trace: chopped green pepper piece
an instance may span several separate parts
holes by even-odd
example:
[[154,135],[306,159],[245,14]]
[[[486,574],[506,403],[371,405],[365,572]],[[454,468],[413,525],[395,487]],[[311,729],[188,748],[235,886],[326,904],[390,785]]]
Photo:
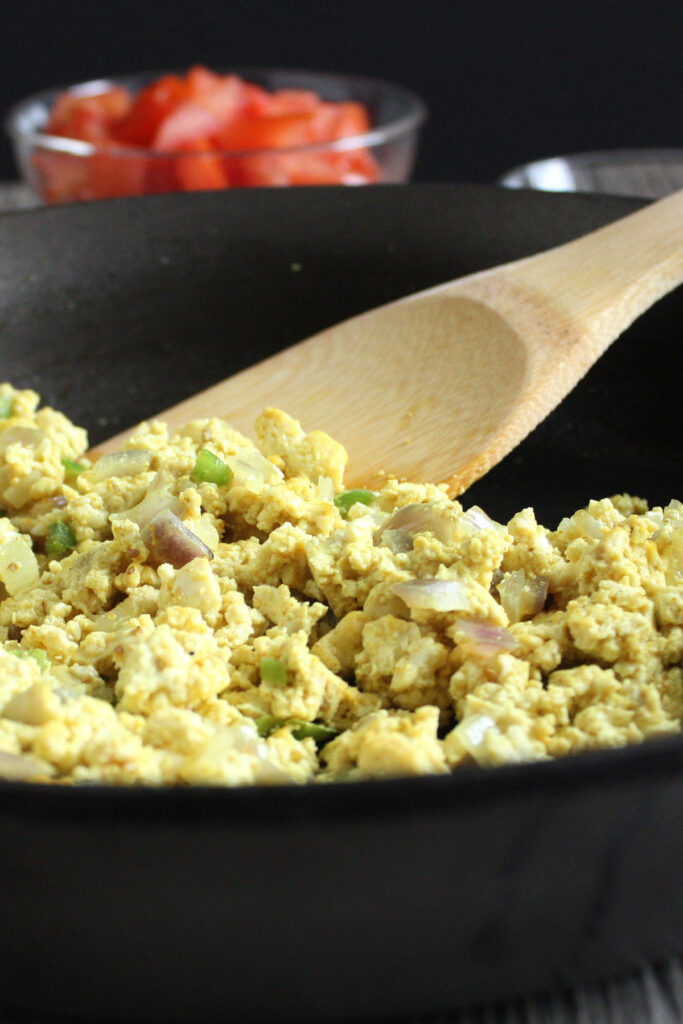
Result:
[[352,506],[356,503],[360,503],[371,506],[377,495],[372,491],[361,489],[353,489],[336,495],[334,499],[334,504],[339,510],[342,516],[345,517]]
[[262,681],[278,687],[284,687],[287,682],[287,667],[285,662],[279,659],[270,657],[263,657],[260,663],[260,676]]
[[261,737],[265,738],[281,726],[290,725],[293,737],[299,741],[309,737],[315,740],[316,744],[323,745],[338,735],[338,731],[319,723],[313,723],[295,719],[285,720],[269,714],[264,714],[257,719],[255,723],[258,732]]
[[85,471],[87,467],[81,463],[68,457],[65,456],[60,459],[67,475],[75,476]]
[[0,419],[7,419],[11,417],[13,406],[13,396],[8,394],[0,396]]
[[231,484],[233,477],[233,473],[229,466],[213,453],[206,449],[201,449],[198,454],[191,476],[192,480],[197,483],[206,482],[215,484],[219,486],[227,486]]
[[41,672],[45,671],[49,666],[49,659],[45,650],[38,648],[33,648],[28,650],[22,649],[15,650],[13,653],[18,657],[22,658],[29,657],[33,658],[39,665]]
[[77,542],[75,534],[72,528],[64,521],[55,521],[49,525],[46,541],[45,548],[47,555],[54,558],[58,558],[63,556],[75,547]]
[[38,648],[28,649],[28,656],[34,659],[39,665],[41,672],[46,670],[49,666],[49,659],[45,650]]
[[310,737],[319,745],[326,743],[338,735],[337,731],[323,724],[293,720],[289,723],[292,727],[292,735],[298,740],[302,740]]
[[269,714],[265,714],[256,719],[255,723],[258,733],[261,737],[265,738],[276,729],[285,724],[285,720],[281,719]]

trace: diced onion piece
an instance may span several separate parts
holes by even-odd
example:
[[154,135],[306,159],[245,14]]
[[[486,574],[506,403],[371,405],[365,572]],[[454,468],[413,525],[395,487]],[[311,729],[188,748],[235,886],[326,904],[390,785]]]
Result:
[[4,751],[0,751],[0,778],[13,781],[31,781],[44,776],[52,776],[55,772],[54,767],[48,763],[38,759],[21,754],[17,754]]
[[548,580],[543,577],[527,577],[523,568],[512,572],[505,573],[503,578],[497,586],[502,605],[511,623],[519,622],[540,612],[544,607],[548,591]]
[[604,526],[590,513],[585,509],[581,509],[575,513],[573,518],[575,525],[580,529],[583,534],[597,540],[601,540],[605,535],[606,531]]
[[372,505],[370,506],[365,506],[363,513],[364,517],[369,517],[376,529],[380,528],[389,516],[376,505]]
[[478,506],[474,505],[463,513],[459,521],[460,525],[466,527],[469,531],[474,532],[485,530],[492,530],[501,531],[505,529],[503,525],[490,518],[485,511]]
[[158,512],[150,522],[143,534],[143,538],[149,549],[151,557],[159,564],[168,562],[176,569],[180,568],[197,557],[205,557],[210,560],[214,557],[211,549],[178,518],[170,509],[166,508]]
[[467,716],[455,727],[450,736],[457,739],[460,745],[477,764],[484,765],[490,763],[486,750],[486,743],[490,732],[498,733],[499,729],[493,718],[485,714],[475,714]]
[[476,658],[488,659],[503,651],[513,650],[517,645],[517,641],[507,628],[494,626],[487,621],[463,619],[457,622],[457,627],[464,637],[462,645],[470,655]]
[[220,540],[219,535],[208,514],[203,514],[198,521],[193,522],[193,531],[198,538],[202,541],[215,553],[218,547]]
[[137,587],[135,591],[135,597],[130,595],[108,611],[102,612],[93,617],[92,621],[94,630],[110,633],[118,631],[121,627],[132,619],[144,614],[153,614],[157,608],[157,593],[152,587]]
[[195,758],[193,758],[184,775],[192,782],[202,782],[204,777],[215,781],[215,776],[224,762],[236,754],[244,756],[252,760],[255,783],[287,783],[292,781],[289,775],[269,758],[269,747],[259,735],[255,725],[244,724],[225,727],[217,732]]
[[226,462],[233,473],[233,483],[255,493],[259,493],[264,487],[274,485],[281,481],[284,477],[282,471],[259,452],[253,451],[251,452],[242,452],[238,455],[226,457]]
[[459,580],[449,579],[422,578],[404,581],[392,585],[393,592],[402,599],[409,608],[442,612],[469,610],[471,605],[470,599],[466,588]]
[[99,483],[114,476],[123,477],[137,475],[148,470],[152,462],[153,452],[146,449],[130,449],[126,450],[110,453],[101,456],[89,471],[89,478],[92,482]]
[[317,486],[321,499],[328,502],[333,503],[335,495],[333,480],[328,476],[319,475],[318,479]]
[[664,560],[670,569],[673,577],[677,580],[683,575],[683,529],[679,528],[675,528],[670,535],[668,544],[664,553]]
[[113,513],[109,518],[114,522],[124,520],[130,520],[136,523],[142,529],[147,526],[158,513],[168,509],[177,515],[182,510],[183,506],[179,499],[170,493],[167,488],[154,484],[150,487],[142,500],[136,505],[122,512]]
[[39,570],[36,557],[30,546],[18,537],[14,539],[10,539],[0,546],[0,578],[11,596],[36,583],[39,577]]
[[390,549],[394,554],[407,553],[413,550],[413,535],[406,530],[399,529],[383,530],[381,537],[381,543]]
[[35,447],[46,437],[45,433],[40,429],[32,427],[13,426],[0,431],[0,452],[4,452],[9,446],[17,443],[27,447]]
[[374,544],[387,543],[385,536],[386,532],[402,531],[406,534],[412,535],[424,532],[431,532],[442,542],[447,542],[452,536],[453,524],[445,508],[426,503],[410,503],[396,510],[389,516],[375,535]]
[[254,756],[262,756],[267,749],[259,736],[256,728],[247,723],[240,725],[236,725],[223,729],[217,735],[220,739],[220,744],[225,749],[231,749]]
[[36,468],[31,470],[16,483],[6,487],[3,493],[4,500],[17,509],[21,508],[29,498],[31,490],[36,483],[41,479],[42,475],[40,470]]

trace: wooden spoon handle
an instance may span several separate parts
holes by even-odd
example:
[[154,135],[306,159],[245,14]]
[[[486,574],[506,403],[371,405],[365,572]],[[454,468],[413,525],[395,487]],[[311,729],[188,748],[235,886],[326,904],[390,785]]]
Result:
[[[556,248],[510,265],[516,285],[543,297],[572,327],[572,332],[582,336],[588,366],[641,314],[663,296],[683,281],[683,191],[679,191],[622,219]],[[497,274],[495,269],[480,276]]]

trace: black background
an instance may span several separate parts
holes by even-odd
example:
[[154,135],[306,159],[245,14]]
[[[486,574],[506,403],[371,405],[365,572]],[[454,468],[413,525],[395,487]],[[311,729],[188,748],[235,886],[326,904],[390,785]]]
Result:
[[[123,72],[183,67],[200,62],[215,67],[258,65],[345,71],[387,78],[412,88],[423,96],[431,110],[415,175],[416,180],[492,181],[512,166],[539,157],[603,148],[682,146],[681,113],[683,34],[683,0],[193,0],[0,0],[0,106],[3,110],[38,89]],[[0,150],[0,179],[15,176],[8,143],[3,138]]]

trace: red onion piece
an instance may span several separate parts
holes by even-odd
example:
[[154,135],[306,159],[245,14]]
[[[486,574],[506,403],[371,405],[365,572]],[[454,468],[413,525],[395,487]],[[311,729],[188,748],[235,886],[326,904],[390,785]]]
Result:
[[177,515],[183,508],[181,501],[176,497],[165,487],[157,486],[153,483],[141,501],[133,507],[121,512],[112,513],[110,519],[114,522],[128,519],[136,523],[142,529],[148,525],[160,511],[169,509]]
[[225,460],[233,472],[235,485],[244,487],[255,493],[259,493],[267,486],[274,486],[284,478],[282,471],[259,452],[255,450],[248,452],[244,451],[234,456],[227,456]]
[[500,531],[506,529],[503,525],[491,519],[484,510],[478,506],[474,505],[464,512],[459,521],[461,525],[465,526],[470,530],[474,532],[485,530],[495,530]]
[[36,447],[46,436],[43,430],[34,427],[12,426],[0,431],[0,452],[4,452],[9,446],[17,443],[27,447]]
[[[413,550],[413,535],[405,530],[393,529],[384,531],[383,530],[381,543],[392,551],[392,554],[407,553]],[[379,542],[375,539],[375,546]]]
[[214,558],[210,548],[195,534],[169,509],[162,509],[151,520],[143,534],[143,538],[149,549],[152,559],[159,564],[169,563],[177,570],[197,557],[205,557],[210,560]]
[[515,638],[506,628],[495,626],[483,620],[470,620],[460,619],[456,624],[458,629],[464,636],[465,640],[462,645],[475,657],[490,658],[503,651],[513,650],[517,645]]
[[147,449],[130,449],[122,451],[108,453],[100,457],[89,472],[90,480],[96,483],[101,482],[114,476],[122,477],[136,475],[149,469],[153,458],[153,452]]
[[406,534],[415,534],[427,531],[431,532],[442,542],[446,542],[450,539],[452,532],[452,523],[447,514],[447,509],[427,503],[410,503],[393,512],[385,521],[374,536],[375,546],[383,543],[383,537],[386,531],[401,531]]
[[586,535],[596,540],[601,540],[605,537],[607,530],[598,519],[585,509],[580,509],[573,517],[575,525]]
[[30,544],[26,544],[18,535],[4,542],[0,547],[0,578],[11,597],[37,582],[40,574],[38,563]]
[[510,622],[514,623],[533,616],[543,610],[548,592],[548,580],[544,577],[527,577],[523,569],[506,573],[497,587],[501,602]]
[[458,610],[462,611],[470,609],[470,600],[466,589],[460,581],[453,579],[422,578],[409,580],[391,585],[393,592],[402,599],[409,608],[446,612]]
[[43,776],[50,776],[54,774],[53,766],[39,759],[30,757],[26,755],[0,751],[0,778],[13,781],[30,781]]

